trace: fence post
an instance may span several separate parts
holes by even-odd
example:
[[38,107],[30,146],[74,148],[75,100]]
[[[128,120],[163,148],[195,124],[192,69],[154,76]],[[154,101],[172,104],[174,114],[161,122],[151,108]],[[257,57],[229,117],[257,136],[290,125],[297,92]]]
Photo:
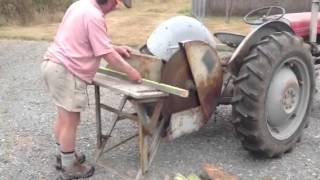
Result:
[[202,21],[203,19],[206,15],[206,10],[207,0],[192,0],[192,15],[198,19],[198,20]]

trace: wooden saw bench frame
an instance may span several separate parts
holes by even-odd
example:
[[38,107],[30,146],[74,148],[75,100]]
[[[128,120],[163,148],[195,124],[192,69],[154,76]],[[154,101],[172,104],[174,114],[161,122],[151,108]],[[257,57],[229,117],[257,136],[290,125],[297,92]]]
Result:
[[[135,84],[128,81],[124,74],[107,69],[101,69],[100,67],[99,71],[95,77],[93,83],[95,87],[96,118],[97,138],[97,147],[98,149],[96,159],[97,163],[102,154],[116,148],[134,138],[138,136],[139,140],[139,169],[135,179],[142,179],[144,175],[148,170],[159,146],[162,132],[164,125],[164,120],[161,120],[161,115],[164,99],[170,94],[177,94],[184,97],[188,97],[188,91],[174,87],[144,79],[143,80],[142,84]],[[138,133],[105,150],[105,146],[112,135],[112,133],[118,122],[124,119],[129,119],[135,121],[138,125]],[[105,88],[119,93],[123,95],[119,106],[116,108],[109,106],[101,102],[100,95],[100,88]],[[117,114],[111,119],[112,123],[111,128],[106,134],[102,134],[102,123],[101,110],[105,110]],[[129,113],[122,111],[127,101],[131,102],[136,113]],[[151,103],[155,104],[152,112],[147,112],[146,104],[147,105]]]

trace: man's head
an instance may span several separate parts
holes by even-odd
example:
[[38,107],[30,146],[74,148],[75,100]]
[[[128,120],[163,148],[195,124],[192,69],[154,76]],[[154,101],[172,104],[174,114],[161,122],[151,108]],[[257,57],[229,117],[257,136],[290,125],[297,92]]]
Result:
[[115,9],[118,3],[121,2],[128,8],[131,8],[132,6],[132,1],[130,0],[96,0],[96,2],[100,5],[102,9],[105,14]]

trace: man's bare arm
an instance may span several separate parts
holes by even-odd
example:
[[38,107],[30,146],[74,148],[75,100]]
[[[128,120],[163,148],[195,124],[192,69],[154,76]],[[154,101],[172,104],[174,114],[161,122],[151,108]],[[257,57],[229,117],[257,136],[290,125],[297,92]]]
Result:
[[127,74],[130,80],[136,82],[141,83],[142,79],[140,73],[129,64],[115,51],[112,52],[107,54],[106,54],[102,56],[108,63],[117,68],[121,71]]
[[120,55],[124,58],[130,58],[131,54],[132,51],[130,47],[126,46],[114,46],[116,45],[113,46],[114,48],[119,54]]

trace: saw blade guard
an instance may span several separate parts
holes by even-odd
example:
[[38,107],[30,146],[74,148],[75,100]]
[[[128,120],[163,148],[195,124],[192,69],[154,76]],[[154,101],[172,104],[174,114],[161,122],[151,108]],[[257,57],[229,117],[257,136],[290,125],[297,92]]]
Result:
[[201,22],[194,18],[185,16],[176,16],[165,21],[156,28],[149,37],[147,41],[147,47],[150,52],[154,55],[160,58],[165,61],[169,61],[169,60],[179,49],[179,42],[190,41],[195,40],[202,41],[208,43],[211,47],[216,48],[216,43],[213,35]]

